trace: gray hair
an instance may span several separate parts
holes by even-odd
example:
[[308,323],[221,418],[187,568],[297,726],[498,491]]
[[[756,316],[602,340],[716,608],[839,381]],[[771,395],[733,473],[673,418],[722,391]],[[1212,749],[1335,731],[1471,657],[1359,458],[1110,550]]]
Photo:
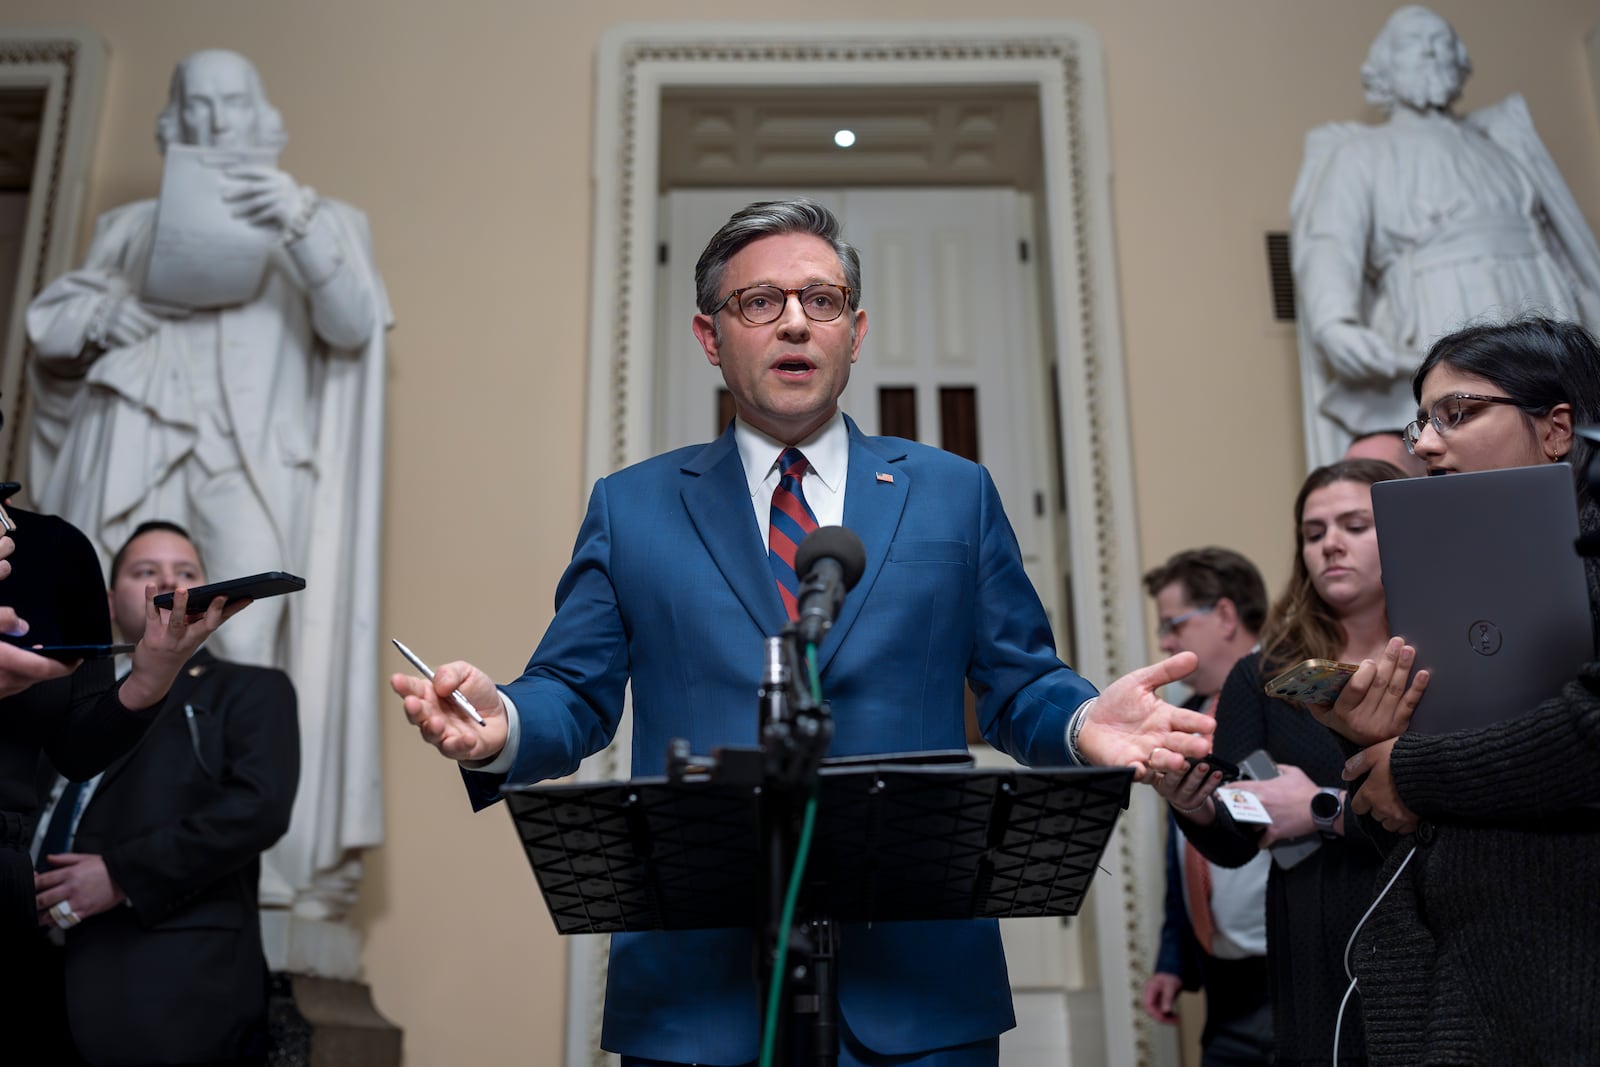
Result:
[[210,49],[193,53],[178,62],[173,71],[169,87],[169,100],[156,121],[156,139],[163,156],[169,144],[175,141],[181,142],[181,120],[186,72],[189,64],[202,57],[225,57],[241,65],[246,70],[246,79],[257,114],[257,132],[256,145],[281,150],[287,139],[280,113],[270,105],[255,67],[246,57],[230,50]]
[[1444,24],[1449,31],[1454,42],[1455,60],[1460,83],[1464,83],[1473,70],[1466,47],[1452,26],[1441,16],[1424,6],[1413,4],[1398,8],[1388,19],[1373,42],[1361,70],[1362,82],[1367,102],[1387,111],[1392,111],[1399,100],[1392,79],[1391,42],[1401,24],[1420,15]]
[[743,247],[763,237],[794,233],[811,234],[828,242],[840,259],[849,293],[849,306],[853,311],[859,308],[861,293],[860,257],[858,251],[839,237],[840,225],[836,216],[824,206],[808,198],[797,198],[792,200],[757,202],[738,210],[710,240],[698,260],[695,268],[696,300],[700,312],[708,314],[723,300],[722,284],[727,264]]

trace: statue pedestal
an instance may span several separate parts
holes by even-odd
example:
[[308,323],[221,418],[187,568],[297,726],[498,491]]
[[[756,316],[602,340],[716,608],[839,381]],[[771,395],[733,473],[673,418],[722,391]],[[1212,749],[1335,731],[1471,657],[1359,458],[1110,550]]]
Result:
[[269,1006],[270,1048],[267,1067],[400,1067],[403,1031],[377,1013],[372,1003],[370,989],[363,983],[278,972],[272,973]]
[[360,976],[361,936],[345,923],[301,917],[282,909],[263,907],[260,914],[264,951],[270,971],[354,981]]
[[296,916],[285,910],[266,908],[260,913],[265,953],[272,974],[269,1006],[270,1044],[268,1067],[399,1067],[403,1031],[376,1011],[369,986],[359,980],[361,936],[345,924]]

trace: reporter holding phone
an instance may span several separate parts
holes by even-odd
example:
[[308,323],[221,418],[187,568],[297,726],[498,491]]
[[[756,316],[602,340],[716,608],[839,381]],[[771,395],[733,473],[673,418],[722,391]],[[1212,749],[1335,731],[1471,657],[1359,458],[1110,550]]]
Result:
[[[1360,933],[1353,959],[1375,1064],[1592,1064],[1600,1047],[1600,1014],[1593,1005],[1600,978],[1600,659],[1589,662],[1555,699],[1491,727],[1425,736],[1405,733],[1410,710],[1421,698],[1398,640],[1348,685],[1327,718],[1356,743],[1370,746],[1349,760],[1354,811],[1406,836],[1389,852],[1379,886],[1394,880]],[[1406,438],[1433,475],[1568,461],[1574,469],[1581,530],[1591,538],[1600,528],[1600,512],[1591,475],[1597,447],[1575,430],[1600,423],[1600,348],[1582,326],[1538,318],[1459,331],[1436,342],[1412,381],[1419,413]],[[1585,559],[1591,604],[1600,603],[1600,559]],[[1465,536],[1466,531],[1440,530],[1439,537]]]
[[[1372,897],[1372,884],[1380,863],[1380,851],[1343,812],[1342,771],[1345,754],[1335,736],[1304,709],[1266,696],[1264,682],[1304,659],[1355,661],[1378,655],[1389,637],[1371,506],[1371,484],[1403,476],[1392,464],[1371,460],[1348,460],[1313,470],[1300,489],[1294,509],[1296,551],[1290,585],[1273,606],[1261,635],[1261,651],[1242,659],[1229,675],[1220,695],[1214,751],[1235,764],[1261,749],[1277,763],[1277,777],[1238,784],[1258,797],[1273,819],[1266,831],[1238,822],[1214,796],[1221,774],[1165,776],[1154,783],[1176,811],[1181,830],[1207,859],[1224,866],[1240,866],[1274,844],[1297,839],[1321,840],[1321,846],[1290,867],[1278,856],[1269,876],[1266,896],[1268,955],[1274,1013],[1276,1065],[1330,1064],[1337,1012],[1346,986],[1342,961],[1346,940]],[[1338,1064],[1366,1062],[1360,1023],[1350,1011],[1344,1021]],[[1313,801],[1325,810],[1314,820]]]
[[[145,636],[133,652],[131,673],[118,684],[110,659],[60,664],[17,647],[0,649],[0,677],[9,691],[0,700],[0,942],[8,951],[0,970],[0,1024],[13,1034],[37,1019],[38,990],[29,958],[44,945],[36,920],[33,865],[28,850],[40,805],[37,777],[41,751],[74,780],[93,776],[138,741],[189,655],[238,608],[224,610],[220,601],[192,620],[181,610],[163,614],[150,607]],[[9,572],[0,583],[0,600],[28,625],[27,640],[39,644],[107,644],[111,639],[109,611],[96,555],[80,531],[60,518],[12,509],[17,528],[10,534]]]
[[[1242,867],[1221,868],[1204,860],[1171,821],[1166,842],[1166,893],[1159,952],[1143,994],[1143,1008],[1158,1024],[1177,1025],[1179,993],[1198,992],[1204,997],[1205,1021],[1200,1037],[1200,1067],[1264,1067],[1272,1062],[1272,1005],[1266,954],[1265,889],[1272,861],[1264,852]],[[1164,655],[1193,651],[1199,663],[1186,682],[1192,694],[1184,706],[1212,715],[1222,686],[1235,663],[1256,650],[1270,604],[1265,582],[1253,563],[1233,550],[1213,546],[1181,551],[1144,575],[1144,585],[1156,606],[1158,646]],[[1236,778],[1239,769],[1222,766],[1214,752],[1204,762]]]

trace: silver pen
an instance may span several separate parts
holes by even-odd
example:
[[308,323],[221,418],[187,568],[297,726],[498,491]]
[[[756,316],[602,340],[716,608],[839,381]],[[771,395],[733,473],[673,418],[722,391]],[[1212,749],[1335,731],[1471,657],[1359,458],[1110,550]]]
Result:
[[[409,649],[397,639],[391,638],[392,642],[405,658],[430,681],[434,679],[435,672]],[[475,723],[481,726],[486,724],[484,719],[470,701],[458,689],[452,691],[451,696],[456,706],[470,716]]]

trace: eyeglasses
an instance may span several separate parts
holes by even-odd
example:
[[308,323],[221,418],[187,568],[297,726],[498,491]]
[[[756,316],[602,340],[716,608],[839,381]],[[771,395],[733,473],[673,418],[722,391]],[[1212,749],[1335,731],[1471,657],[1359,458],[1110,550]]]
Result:
[[1480,409],[1475,404],[1505,404],[1520,406],[1519,402],[1510,398],[1464,393],[1445,395],[1435,401],[1425,418],[1420,417],[1406,426],[1403,435],[1408,451],[1415,455],[1415,450],[1426,423],[1431,422],[1436,432],[1442,436],[1455,428]]
[[764,325],[775,321],[783,315],[789,295],[797,296],[803,312],[810,321],[826,322],[838,319],[848,305],[853,288],[829,283],[814,283],[803,288],[789,289],[768,285],[762,285],[733,290],[710,314],[715,315],[732,301],[745,321],[753,325]]
[[1163,638],[1175,634],[1182,625],[1198,615],[1210,613],[1215,610],[1215,605],[1209,605],[1189,610],[1171,618],[1159,619],[1156,631],[1158,636]]

